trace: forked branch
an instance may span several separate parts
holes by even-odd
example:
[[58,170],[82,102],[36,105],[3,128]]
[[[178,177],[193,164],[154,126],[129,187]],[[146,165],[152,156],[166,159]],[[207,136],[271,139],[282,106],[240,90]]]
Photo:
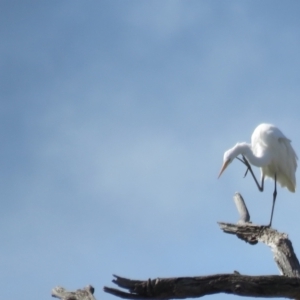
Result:
[[[233,274],[219,274],[206,276],[167,278],[160,278],[144,280],[133,280],[114,275],[115,279],[113,281],[116,285],[124,290],[108,287],[104,287],[104,291],[115,296],[126,299],[179,299],[200,297],[213,294],[222,293],[253,297],[270,298],[279,298],[300,299],[300,267],[299,262],[294,252],[291,242],[285,233],[281,233],[267,226],[261,226],[250,223],[250,216],[243,199],[240,194],[236,194],[234,198],[240,217],[237,225],[229,223],[219,223],[220,228],[226,233],[232,234],[252,245],[262,242],[270,247],[274,255],[274,259],[280,271],[283,276],[252,276],[242,275],[235,271]],[[82,290],[78,290],[74,292],[69,292],[62,288],[58,287],[52,290],[52,296],[57,297],[63,300],[95,300],[93,294],[94,290],[90,285]]]
[[207,276],[150,279],[145,281],[133,280],[114,275],[114,283],[127,291],[117,289],[108,287],[104,287],[104,291],[119,297],[126,299],[174,299],[191,298],[220,293],[232,294],[241,296],[274,298],[279,297],[294,299],[300,299],[300,267],[299,262],[293,250],[292,244],[287,235],[266,226],[253,225],[240,219],[239,224],[219,223],[219,225],[225,233],[233,234],[252,245],[262,242],[271,247],[274,254],[274,259],[280,271],[283,276],[252,276],[242,275],[237,272],[233,274],[219,274]]

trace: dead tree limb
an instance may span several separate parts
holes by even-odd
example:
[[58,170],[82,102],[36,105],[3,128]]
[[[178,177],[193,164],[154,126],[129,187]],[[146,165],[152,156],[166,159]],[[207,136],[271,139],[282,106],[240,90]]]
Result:
[[238,224],[250,223],[250,215],[247,208],[244,200],[240,193],[235,193],[234,197],[234,201],[237,209],[240,216],[240,221],[239,219]]
[[94,289],[91,285],[88,286],[82,289],[79,289],[74,292],[67,291],[67,290],[62,287],[56,287],[52,289],[52,291],[51,295],[54,297],[64,300],[96,300],[94,296],[93,297]]
[[131,280],[114,275],[115,279],[112,281],[120,287],[129,290],[126,292],[113,288],[105,287],[103,291],[125,299],[176,299],[191,298],[220,293],[232,294],[241,296],[262,297],[270,298],[271,297],[282,297],[292,299],[300,298],[300,279],[276,275],[272,276],[250,276],[235,274],[217,274],[217,275],[194,277],[168,278],[163,278],[151,279],[143,281],[137,280]]
[[287,234],[279,232],[267,226],[253,225],[250,221],[250,216],[245,203],[241,195],[237,193],[234,197],[234,200],[240,215],[240,219],[237,224],[225,223],[219,222],[220,228],[226,233],[232,234],[252,245],[262,242],[270,247],[274,255],[274,259],[280,271],[283,276],[252,276],[242,275],[237,272],[233,274],[219,274],[207,276],[192,277],[166,278],[149,279],[144,281],[138,280],[132,280],[114,275],[113,283],[128,291],[124,291],[117,289],[108,287],[104,287],[104,291],[119,297],[126,299],[178,299],[200,297],[213,294],[220,293],[232,294],[242,296],[270,298],[278,298],[282,297],[292,299],[300,299],[300,267],[299,262],[294,252],[291,241],[288,238]]
[[291,242],[288,238],[288,235],[284,233],[280,233],[273,229],[265,226],[261,226],[248,223],[249,224],[238,225],[226,223],[219,222],[220,228],[226,233],[232,234],[252,245],[261,242],[269,246],[274,254],[274,259],[278,267],[281,274],[282,275],[290,277],[296,277],[300,278],[300,267],[299,262],[294,252],[293,247]]
[[119,297],[127,299],[145,299],[149,298],[156,299],[178,299],[194,297],[199,297],[219,293],[224,293],[242,296],[261,297],[283,297],[293,299],[300,299],[300,268],[298,260],[293,250],[292,244],[286,235],[266,226],[260,226],[247,223],[240,225],[225,223],[219,223],[222,230],[227,233],[236,235],[239,238],[253,245],[262,242],[268,245],[272,250],[274,254],[274,258],[283,276],[249,276],[237,274],[220,274],[207,276],[157,279],[151,279],[144,281],[132,280],[116,276],[113,282],[120,287],[129,290],[126,292],[112,288],[104,287],[104,291]]
[[234,196],[234,200],[241,219],[235,224],[219,222],[220,228],[226,233],[233,234],[250,244],[254,245],[260,241],[270,247],[274,255],[274,259],[278,267],[281,274],[282,275],[290,277],[296,277],[300,278],[300,266],[296,255],[295,255],[291,241],[288,239],[288,235],[284,233],[281,233],[267,226],[254,225],[250,223],[250,216],[243,197],[238,192]]

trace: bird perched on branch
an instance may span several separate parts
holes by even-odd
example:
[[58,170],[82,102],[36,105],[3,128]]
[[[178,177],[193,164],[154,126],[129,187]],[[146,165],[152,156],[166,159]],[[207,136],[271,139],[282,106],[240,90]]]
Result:
[[[277,181],[282,187],[286,187],[291,192],[295,192],[296,186],[296,181],[295,174],[297,167],[297,156],[291,144],[291,141],[282,133],[280,129],[273,125],[269,124],[260,124],[254,131],[251,138],[251,144],[245,143],[238,143],[232,148],[226,151],[224,154],[223,164],[218,177],[219,178],[224,171],[233,160],[235,157],[248,167],[245,174],[246,177],[248,170],[254,179],[259,191],[263,191],[264,187],[264,180],[266,176],[273,179],[275,183],[273,195],[273,202],[269,227],[271,226],[272,222],[274,209],[277,193]],[[259,184],[252,170],[251,165],[261,168],[261,184]],[[239,159],[238,154],[243,157]]]

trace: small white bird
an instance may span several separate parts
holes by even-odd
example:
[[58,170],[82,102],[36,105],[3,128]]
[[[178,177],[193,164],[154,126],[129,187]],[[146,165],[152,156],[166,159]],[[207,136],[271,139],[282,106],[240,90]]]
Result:
[[[295,174],[297,167],[297,160],[298,158],[291,144],[291,142],[276,126],[269,124],[260,124],[254,131],[251,138],[251,144],[245,143],[238,143],[232,148],[228,150],[224,153],[224,157],[223,164],[218,177],[219,178],[228,165],[236,158],[243,162],[247,167],[246,175],[249,170],[253,177],[259,190],[263,192],[264,186],[264,181],[265,177],[271,178],[275,181],[275,185],[273,195],[273,202],[270,222],[268,226],[270,227],[272,223],[273,214],[277,192],[276,186],[277,182],[283,187],[286,187],[290,192],[295,192],[296,186],[296,181]],[[260,167],[261,173],[261,186],[258,182],[251,168],[250,164],[254,166]],[[242,155],[242,159],[238,157],[238,155]]]

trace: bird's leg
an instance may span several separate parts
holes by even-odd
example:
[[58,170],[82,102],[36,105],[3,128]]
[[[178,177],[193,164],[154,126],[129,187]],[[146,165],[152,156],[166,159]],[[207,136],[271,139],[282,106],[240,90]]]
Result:
[[247,176],[249,169],[250,168],[247,168],[245,174],[244,173],[244,178]]
[[245,158],[246,157],[242,156],[244,158],[242,159],[238,157],[235,157],[245,165],[247,166],[247,167],[244,177],[245,178],[248,172],[251,167],[249,163]]
[[273,203],[272,207],[271,216],[270,222],[268,226],[269,228],[270,226],[271,228],[273,215],[275,204],[277,193],[277,183],[276,172],[274,177],[275,185],[273,195]]
[[247,160],[244,155],[242,155],[243,159],[240,159],[238,156],[237,159],[239,160],[245,165],[247,166],[247,169],[245,173],[244,178],[247,174],[249,170],[251,174],[259,190],[259,191],[263,191],[264,187],[264,175],[261,180],[261,184],[259,184],[257,179],[251,167],[251,166]]

